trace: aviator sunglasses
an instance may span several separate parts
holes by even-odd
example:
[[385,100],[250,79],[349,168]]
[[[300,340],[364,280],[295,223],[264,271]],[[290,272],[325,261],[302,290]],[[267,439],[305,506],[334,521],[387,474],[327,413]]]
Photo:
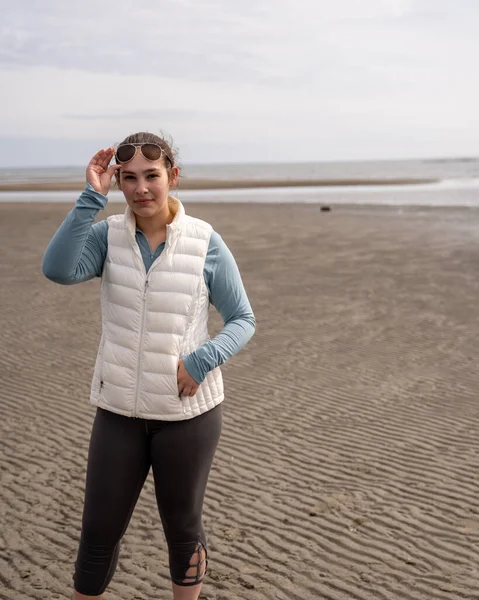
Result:
[[[122,164],[131,161],[136,155],[139,149],[145,159],[154,162],[160,159],[161,156],[164,151],[158,144],[152,143],[126,143],[119,146],[118,147],[115,152],[116,162]],[[171,164],[169,156],[165,153],[165,155]]]

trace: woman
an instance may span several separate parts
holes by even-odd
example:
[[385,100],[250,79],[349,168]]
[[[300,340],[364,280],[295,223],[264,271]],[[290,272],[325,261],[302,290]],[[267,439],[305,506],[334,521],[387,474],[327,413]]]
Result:
[[[206,571],[207,547],[202,522],[202,507],[208,476],[220,434],[223,387],[219,366],[242,348],[254,333],[255,321],[236,263],[220,236],[206,222],[186,215],[182,204],[168,192],[177,183],[179,172],[171,147],[162,137],[140,132],[126,138],[114,151],[113,147],[97,152],[86,169],[86,188],[50,242],[43,259],[44,276],[57,283],[70,285],[101,276],[102,333],[91,388],[90,402],[97,407],[89,449],[82,528],[74,578],[74,599],[101,598],[115,571],[121,541],[151,465],[153,471],[158,508],[168,546],[174,600],[197,600]],[[127,202],[126,213],[92,224],[99,210],[104,209],[113,174]],[[208,339],[207,323],[210,302],[218,309],[225,326],[213,340]],[[115,155],[116,164],[109,165]]]

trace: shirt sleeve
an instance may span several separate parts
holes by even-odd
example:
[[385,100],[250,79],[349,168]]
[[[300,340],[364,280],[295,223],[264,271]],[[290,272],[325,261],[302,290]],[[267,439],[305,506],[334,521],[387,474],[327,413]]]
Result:
[[56,283],[67,285],[79,283],[101,276],[107,252],[108,236],[108,222],[104,220],[94,224],[93,223],[99,211],[107,206],[107,197],[100,193],[95,191],[91,185],[87,184],[84,190],[50,242],[43,256],[42,267],[43,274],[50,280]]
[[253,335],[255,331],[255,318],[243,284],[237,264],[231,252],[219,234],[212,232],[207,258],[205,262],[205,277],[210,296],[210,301],[220,314],[224,323],[222,331],[211,340],[190,354],[183,357],[185,368],[191,376],[197,383],[201,383],[209,371],[224,363],[243,348]]

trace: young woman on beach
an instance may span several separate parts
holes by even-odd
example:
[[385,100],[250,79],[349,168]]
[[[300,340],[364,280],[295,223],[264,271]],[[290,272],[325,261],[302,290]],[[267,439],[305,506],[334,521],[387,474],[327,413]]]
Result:
[[[199,596],[207,565],[207,545],[202,523],[203,500],[209,472],[220,435],[223,386],[219,366],[239,351],[253,335],[256,323],[235,260],[220,236],[204,221],[186,215],[183,205],[168,192],[177,183],[179,172],[171,146],[161,136],[139,132],[126,138],[120,145],[97,152],[86,169],[86,188],[52,239],[43,257],[43,274],[54,282],[69,285],[101,277],[102,333],[92,381],[90,402],[97,407],[90,443],[81,534],[74,576],[74,599],[101,598],[116,569],[121,542],[151,465],[153,472],[157,504],[169,552],[169,564],[174,600],[196,600]],[[109,188],[114,175],[127,203],[126,212],[92,224],[99,210],[106,208]],[[225,327],[210,341],[207,326],[210,302],[219,311]],[[109,165],[114,156],[117,164]]]

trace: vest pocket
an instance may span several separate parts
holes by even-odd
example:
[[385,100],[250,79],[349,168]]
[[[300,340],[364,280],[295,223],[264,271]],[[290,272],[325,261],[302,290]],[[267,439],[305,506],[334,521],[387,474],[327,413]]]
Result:
[[180,400],[182,399],[178,388],[178,373],[180,356],[176,356],[178,357],[175,357],[175,373],[176,379],[175,384],[176,388],[176,393]]
[[103,334],[100,341],[100,345],[98,355],[99,362],[98,369],[98,392],[99,396],[102,393],[104,385],[104,377],[103,373],[104,369],[104,358],[103,353],[104,355],[105,342],[106,340]]

